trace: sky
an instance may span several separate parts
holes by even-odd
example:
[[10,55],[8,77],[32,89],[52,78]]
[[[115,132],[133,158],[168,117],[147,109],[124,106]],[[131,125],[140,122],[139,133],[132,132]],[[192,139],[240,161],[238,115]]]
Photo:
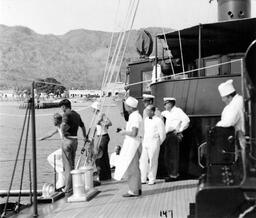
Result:
[[[61,35],[71,30],[78,29],[100,30],[109,32],[122,30],[125,18],[130,0],[0,0],[0,23],[9,26],[14,26],[19,25],[28,27],[40,34],[52,34]],[[133,28],[136,29],[148,27],[166,27],[176,29],[181,29],[201,23],[217,22],[217,0],[213,0],[210,4],[208,0],[140,0],[136,16],[134,21]],[[256,0],[252,0],[252,17],[256,17]]]

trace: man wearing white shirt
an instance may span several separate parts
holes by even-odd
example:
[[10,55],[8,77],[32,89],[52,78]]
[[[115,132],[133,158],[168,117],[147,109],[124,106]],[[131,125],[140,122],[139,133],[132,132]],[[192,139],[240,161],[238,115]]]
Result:
[[163,123],[162,119],[158,117],[154,114],[155,112],[155,107],[152,105],[148,105],[146,108],[146,112],[147,116],[145,119],[144,124],[146,127],[144,130],[144,137],[142,147],[142,152],[140,160],[141,180],[142,184],[146,182],[147,176],[149,180],[148,184],[151,185],[155,184],[157,170],[158,164],[158,159],[160,148],[160,146],[164,140],[166,136],[164,123]]
[[126,99],[125,104],[125,108],[129,114],[129,118],[126,124],[126,128],[120,131],[119,133],[125,136],[124,142],[121,150],[120,157],[116,166],[114,178],[117,180],[121,180],[126,174],[127,178],[128,186],[129,189],[127,193],[122,196],[125,197],[135,197],[141,195],[141,175],[139,167],[139,147],[141,143],[141,136],[142,118],[137,109],[138,104],[138,100],[130,96]]
[[181,108],[175,106],[176,102],[176,99],[171,97],[167,97],[163,99],[164,101],[164,106],[166,110],[162,112],[162,116],[164,117],[165,122],[166,138],[164,142],[163,146],[165,146],[164,160],[168,176],[165,180],[167,182],[173,181],[177,180],[177,179],[179,175],[179,150],[180,150],[179,146],[183,136],[182,133],[184,130],[188,128],[190,121],[189,117],[185,114]]
[[[144,105],[143,116],[143,120],[148,116],[146,111],[146,107],[149,105],[153,105],[155,97],[154,95],[148,94],[144,94],[142,95],[143,99],[143,101],[142,99]],[[157,109],[159,108],[155,108],[155,115],[161,117],[161,112]]]
[[220,84],[218,87],[219,92],[222,98],[222,100],[226,105],[222,112],[221,116],[221,120],[215,125],[218,126],[223,127],[227,127],[234,126],[236,131],[237,132],[245,133],[244,124],[244,116],[243,97],[238,94],[237,94],[235,89],[233,85],[233,80],[228,80],[225,82]]

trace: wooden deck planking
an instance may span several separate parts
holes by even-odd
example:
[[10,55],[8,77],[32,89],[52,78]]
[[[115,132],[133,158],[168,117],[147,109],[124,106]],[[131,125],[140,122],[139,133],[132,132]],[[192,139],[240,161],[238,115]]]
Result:
[[[158,180],[155,185],[142,185],[142,196],[131,198],[126,198],[122,197],[122,194],[126,193],[128,188],[125,182],[118,183],[114,182],[105,184],[96,188],[101,191],[98,195],[88,202],[67,203],[66,199],[62,199],[52,204],[40,204],[38,208],[39,217],[54,218],[95,218],[121,218],[145,218],[158,217],[160,218],[161,212],[167,212],[167,218],[186,218],[189,212],[189,203],[194,202],[197,184],[197,180],[188,180],[166,183],[162,181]],[[28,217],[32,217],[33,213],[33,208],[22,210],[21,213],[14,216],[19,218]],[[162,217],[166,217],[163,213]],[[172,212],[173,216],[170,216]]]

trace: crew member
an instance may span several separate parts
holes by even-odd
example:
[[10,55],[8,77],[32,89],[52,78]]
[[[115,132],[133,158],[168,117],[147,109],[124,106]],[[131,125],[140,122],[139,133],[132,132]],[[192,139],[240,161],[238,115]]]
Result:
[[138,149],[140,145],[141,141],[140,139],[142,122],[142,118],[137,109],[138,104],[138,100],[132,97],[128,97],[125,102],[125,107],[129,114],[129,118],[125,129],[121,130],[120,133],[125,136],[124,142],[121,151],[119,160],[116,167],[114,178],[117,180],[121,180],[124,176],[126,174],[128,182],[128,187],[129,189],[127,193],[122,196],[125,197],[133,197],[141,195],[141,175],[139,167],[139,153]]
[[222,99],[222,100],[226,105],[222,112],[221,116],[221,120],[215,126],[226,127],[234,126],[236,131],[237,132],[245,133],[244,124],[244,114],[243,109],[244,111],[243,103],[243,99],[241,95],[237,94],[235,89],[233,85],[233,80],[228,80],[225,82],[220,84],[218,87],[219,92]]
[[155,107],[152,105],[148,105],[146,108],[146,113],[147,117],[145,119],[144,124],[146,127],[144,130],[144,137],[142,147],[142,153],[140,158],[141,180],[142,184],[146,183],[147,176],[149,180],[148,184],[151,185],[155,184],[157,170],[158,164],[158,159],[160,148],[160,146],[164,140],[166,136],[164,123],[163,120],[155,115]]
[[74,168],[75,157],[78,143],[77,138],[78,126],[82,129],[83,136],[85,141],[87,140],[86,137],[86,130],[83,122],[80,116],[76,111],[72,110],[71,109],[71,102],[67,99],[63,99],[59,104],[61,108],[64,113],[62,119],[61,129],[63,134],[62,152],[62,156],[65,174],[65,193],[67,196],[71,195],[73,191],[72,186],[72,177],[70,173]]
[[[56,188],[59,189],[65,186],[65,176],[63,168],[62,153],[62,152],[61,148],[55,151],[48,156],[47,159],[50,164],[54,169],[54,166],[58,176],[57,177]],[[55,125],[56,129],[47,135],[39,139],[40,141],[45,140],[53,136],[58,133],[59,133],[60,137],[60,139],[63,139],[63,134],[62,134],[60,126],[62,122],[62,117],[59,113],[55,113],[53,117],[54,127]]]
[[167,182],[174,181],[178,179],[179,173],[179,159],[180,143],[182,139],[183,135],[182,134],[183,131],[188,128],[190,121],[189,117],[187,116],[181,108],[177,107],[176,106],[176,99],[172,97],[167,97],[163,99],[164,101],[164,106],[166,110],[162,112],[162,116],[164,117],[165,122],[166,138],[163,145],[165,147],[164,156],[164,161],[168,176],[165,180]]
[[108,133],[108,129],[111,125],[112,127],[112,122],[110,120],[106,115],[106,114],[100,112],[100,103],[98,102],[94,102],[91,106],[93,109],[93,111],[96,115],[96,133],[97,139],[95,143],[98,147],[98,151],[102,151],[102,155],[100,158],[96,159],[95,163],[97,168],[99,179],[101,181],[106,180],[110,180],[111,178],[111,172],[109,160],[108,149],[108,144],[110,140],[110,138]]
[[[153,95],[148,94],[144,94],[142,95],[143,99],[143,101],[142,99],[144,106],[143,114],[143,118],[144,120],[147,116],[146,107],[149,105],[153,105],[154,103],[155,96]],[[161,113],[156,107],[155,110],[155,115],[156,115],[160,117],[161,117]]]

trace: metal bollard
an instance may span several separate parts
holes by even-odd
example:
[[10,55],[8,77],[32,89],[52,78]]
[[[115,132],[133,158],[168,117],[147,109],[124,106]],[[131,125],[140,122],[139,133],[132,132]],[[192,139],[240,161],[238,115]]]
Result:
[[79,169],[75,169],[77,170],[72,170],[71,172],[72,176],[73,188],[73,193],[74,197],[77,197],[85,195],[84,177],[84,171]]
[[84,166],[86,167],[81,167],[80,170],[84,172],[84,183],[85,191],[87,191],[93,188],[93,167],[91,166]]

